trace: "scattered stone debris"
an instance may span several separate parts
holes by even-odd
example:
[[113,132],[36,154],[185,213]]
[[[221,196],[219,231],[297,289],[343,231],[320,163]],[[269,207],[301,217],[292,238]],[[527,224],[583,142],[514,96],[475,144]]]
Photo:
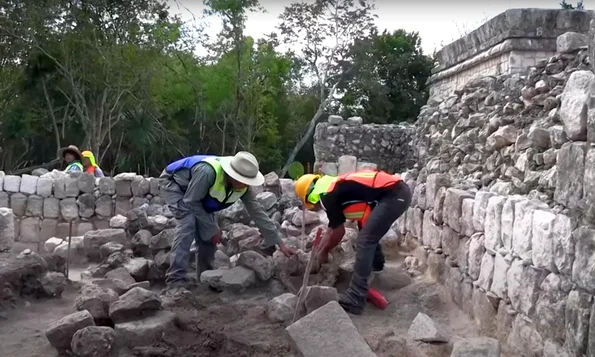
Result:
[[117,323],[123,321],[142,315],[149,311],[154,311],[161,308],[161,299],[154,293],[140,287],[135,287],[130,290],[121,296],[120,296],[118,300],[110,304],[109,309],[109,315],[112,320]]
[[86,309],[69,315],[53,323],[46,331],[46,336],[51,345],[59,351],[68,351],[71,347],[71,342],[74,335],[77,331],[86,327],[95,325],[92,315]]
[[454,342],[453,350],[451,356],[452,357],[500,357],[501,352],[500,343],[498,340],[490,338],[469,338]]
[[99,326],[88,326],[77,331],[72,337],[71,348],[72,352],[78,357],[110,357],[115,349],[115,344],[116,336],[115,331],[111,327]]
[[448,342],[448,338],[446,332],[443,331],[430,317],[425,314],[420,312],[413,321],[409,329],[408,334],[413,340],[429,343],[441,343]]
[[267,305],[267,315],[269,319],[273,322],[284,322],[288,321],[292,319],[298,302],[298,298],[296,295],[289,293],[285,293],[274,298],[269,301]]

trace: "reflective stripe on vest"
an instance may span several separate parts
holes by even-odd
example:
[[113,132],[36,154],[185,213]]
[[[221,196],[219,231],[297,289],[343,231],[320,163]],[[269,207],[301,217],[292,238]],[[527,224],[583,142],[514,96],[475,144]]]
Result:
[[315,205],[320,201],[320,196],[325,193],[330,192],[329,187],[333,186],[338,177],[325,175],[317,179],[311,192],[307,198],[308,202]]
[[78,167],[81,170],[79,171],[84,171],[83,166],[80,162],[77,161],[69,163],[65,169],[66,173],[67,172],[74,166]]
[[359,202],[351,204],[344,208],[343,213],[346,219],[353,221],[359,222],[362,226],[366,223],[369,216],[372,210],[371,206],[367,203],[363,202]]
[[337,183],[344,181],[349,181],[356,182],[363,185],[373,188],[386,188],[391,186],[401,181],[400,175],[396,174],[392,175],[382,171],[361,171],[340,176],[329,188],[328,192],[332,191]]
[[190,169],[199,163],[204,162],[209,164],[214,170],[216,174],[215,182],[209,189],[208,193],[202,201],[202,204],[206,212],[213,213],[225,209],[232,205],[247,192],[247,188],[239,190],[233,189],[229,192],[226,189],[226,177],[218,157],[213,155],[195,155],[181,159],[169,164],[166,168],[167,173],[172,174],[182,169]]

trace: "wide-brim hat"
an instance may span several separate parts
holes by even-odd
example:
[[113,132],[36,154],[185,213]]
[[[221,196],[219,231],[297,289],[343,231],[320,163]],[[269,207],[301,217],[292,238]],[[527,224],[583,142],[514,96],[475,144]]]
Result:
[[244,151],[240,151],[234,156],[221,157],[220,162],[225,173],[233,179],[249,186],[261,186],[264,182],[264,177],[259,170],[259,164],[255,156],[248,152]]
[[81,161],[82,159],[82,155],[78,147],[74,145],[69,145],[69,146],[62,148],[59,151],[59,156],[63,158],[64,158],[65,154],[69,152],[77,156],[78,160]]

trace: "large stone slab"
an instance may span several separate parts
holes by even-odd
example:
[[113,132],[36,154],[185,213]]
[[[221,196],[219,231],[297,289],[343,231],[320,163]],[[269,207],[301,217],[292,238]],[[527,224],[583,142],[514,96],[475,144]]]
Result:
[[114,328],[116,333],[118,344],[119,346],[132,348],[133,347],[151,345],[165,333],[175,333],[176,329],[176,317],[175,313],[169,311],[161,310],[152,315],[136,320],[127,322],[117,323]]
[[101,230],[97,230],[88,232],[84,235],[83,241],[84,245],[84,251],[86,255],[93,259],[99,259],[101,256],[100,251],[100,247],[104,244],[109,242],[113,242],[122,244],[126,244],[126,233],[124,229],[105,229]]
[[36,193],[37,187],[37,182],[39,178],[36,176],[29,175],[27,174],[23,174],[21,178],[20,192],[21,192],[28,195],[32,195]]
[[461,216],[461,234],[468,237],[472,236],[475,232],[473,221],[473,212],[475,200],[470,198],[467,198],[463,200]]
[[355,172],[357,168],[357,158],[354,156],[348,155],[344,155],[338,158],[338,174],[341,175]]
[[542,210],[535,210],[533,215],[532,238],[532,260],[534,266],[545,269],[549,271],[557,271],[554,259],[554,243],[553,228],[556,215],[550,212]]
[[552,328],[552,326],[556,326],[565,320],[566,295],[561,289],[561,281],[558,275],[551,272],[542,283],[540,289],[539,297],[536,304],[536,308],[534,320],[536,327],[538,331],[544,339],[550,339],[562,342],[565,338],[565,328]]
[[513,229],[513,240],[512,242],[513,252],[522,259],[526,261],[531,261],[532,257],[532,239],[533,217],[534,211],[537,209],[545,209],[549,208],[546,204],[536,200],[524,200],[519,202],[515,206],[515,215]]
[[45,333],[47,339],[53,347],[62,352],[70,349],[72,338],[77,331],[88,326],[93,326],[95,325],[92,314],[85,310],[84,311],[76,312],[65,317],[51,324]]
[[572,280],[580,287],[592,293],[595,292],[595,230],[594,230],[584,226],[578,228],[574,233],[576,240],[576,244],[575,257],[572,270]]
[[587,105],[589,98],[590,88],[595,80],[595,74],[587,70],[579,70],[572,73],[568,79],[561,97],[561,104],[558,112],[561,120],[564,126],[564,131],[569,139],[577,141],[587,140]]
[[450,356],[453,357],[500,357],[501,351],[500,341],[490,338],[465,338],[454,343],[452,352]]
[[589,334],[589,320],[591,308],[592,296],[576,290],[574,290],[569,293],[567,300],[565,313],[566,319],[566,332],[565,349],[573,356],[583,356],[587,349],[587,345]]
[[510,263],[500,254],[496,253],[494,260],[494,270],[492,282],[490,289],[490,291],[500,298],[503,299],[507,298],[507,274],[510,267]]
[[11,209],[2,207],[0,210],[0,252],[10,252],[14,243],[15,239],[15,228],[14,224],[15,220],[14,215]]
[[155,293],[139,287],[135,287],[124,294],[116,301],[110,304],[109,309],[109,316],[116,323],[128,320],[139,316],[149,311],[159,310],[161,307],[161,301]]
[[487,208],[489,200],[495,194],[487,191],[480,191],[476,193],[474,202],[473,211],[473,226],[476,231],[480,232],[484,232],[484,227],[486,215]]
[[303,357],[320,357],[322,350],[325,357],[376,357],[364,339],[359,333],[347,314],[337,302],[331,302],[320,308],[286,328],[287,333],[295,350],[299,352]]
[[554,193],[554,201],[569,208],[576,208],[578,203],[583,197],[583,184],[585,168],[585,158],[589,144],[582,142],[569,142],[564,144],[558,153],[557,166],[557,182],[556,189]]
[[512,262],[507,274],[507,285],[508,295],[512,306],[516,311],[521,312],[525,315],[531,317],[535,310],[536,302],[539,296],[539,290],[541,285],[547,274],[547,272],[540,269],[536,269],[530,266],[524,266],[520,259],[517,259]]
[[477,282],[477,286],[484,291],[489,291],[492,284],[492,280],[494,271],[494,256],[493,256],[487,252],[485,252],[482,258],[480,269],[480,273]]
[[486,208],[485,223],[485,248],[493,252],[502,246],[501,237],[501,220],[503,207],[506,201],[506,197],[502,196],[493,196],[488,200],[488,204]]
[[527,318],[518,313],[513,320],[512,329],[507,339],[507,343],[512,352],[511,356],[542,356],[544,343],[541,336],[530,322],[525,319]]
[[469,269],[468,273],[473,280],[477,280],[480,274],[481,262],[485,252],[484,241],[484,235],[481,233],[475,233],[471,238],[469,245],[468,259],[468,263]]
[[439,227],[433,222],[432,217],[432,213],[430,210],[426,210],[423,217],[422,232],[422,238],[421,240],[423,245],[436,249],[441,247],[441,240]]
[[434,220],[437,224],[443,224],[444,222],[443,211],[444,213],[444,202],[447,188],[446,187],[442,187],[437,191],[436,196],[434,202],[434,211],[433,209],[434,217],[433,216]]
[[428,175],[426,182],[426,208],[432,209],[435,205],[436,196],[438,192],[441,187],[448,187],[450,183],[449,177],[444,174],[439,174],[435,173],[437,174],[432,174]]
[[451,228],[460,233],[462,229],[461,225],[462,207],[462,203],[465,198],[470,198],[474,199],[474,195],[466,191],[458,189],[450,188],[446,191],[444,202],[444,223],[448,224]]
[[439,342],[447,342],[448,338],[446,332],[438,325],[427,315],[419,312],[411,324],[408,333],[409,337],[417,341],[420,341],[428,343]]

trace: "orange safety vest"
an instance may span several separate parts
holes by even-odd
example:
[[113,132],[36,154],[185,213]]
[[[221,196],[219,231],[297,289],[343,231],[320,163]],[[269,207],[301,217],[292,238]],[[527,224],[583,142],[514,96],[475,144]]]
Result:
[[[363,171],[342,175],[329,186],[328,192],[331,192],[339,182],[348,181],[356,182],[372,188],[387,188],[393,186],[402,181],[400,175],[396,174],[392,175],[382,171]],[[370,203],[372,202],[353,202],[344,208],[343,213],[347,219],[358,222],[360,228],[364,226],[367,221],[372,210]]]
[[93,165],[89,166],[89,167],[85,169],[85,173],[89,173],[94,175],[95,171],[95,166],[91,166]]

